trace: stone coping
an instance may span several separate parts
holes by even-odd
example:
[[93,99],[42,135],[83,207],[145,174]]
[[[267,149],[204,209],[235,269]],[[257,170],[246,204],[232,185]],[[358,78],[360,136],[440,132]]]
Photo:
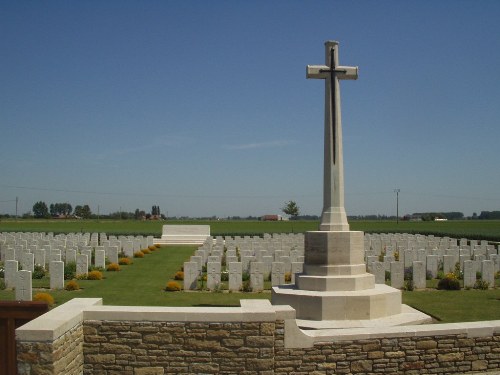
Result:
[[272,306],[269,300],[240,300],[241,307],[160,307],[138,306],[93,306],[86,308],[83,314],[83,320],[90,320],[127,321],[160,321],[183,322],[235,322],[272,321],[290,319],[295,319],[295,311],[289,306]]
[[335,342],[389,338],[419,337],[434,336],[459,335],[465,335],[470,338],[479,337],[490,337],[496,334],[500,334],[500,320],[472,322],[439,324],[429,324],[386,327],[372,327],[337,329],[311,330],[302,330],[297,326],[297,322],[294,318],[293,320],[285,320],[285,347],[290,348],[305,348],[314,346],[315,343],[326,342]]
[[82,322],[83,318],[83,311],[89,307],[102,304],[102,298],[75,298],[60,306],[57,307],[16,329],[16,339],[20,341],[33,341],[50,342],[55,340]]
[[134,321],[161,321],[184,322],[250,322],[265,321],[269,322],[279,320],[295,319],[295,310],[288,306],[272,306],[269,300],[240,300],[240,307],[160,307],[138,306],[103,306],[101,298],[75,298],[39,317],[16,329],[16,340],[23,341],[52,342],[85,320]]

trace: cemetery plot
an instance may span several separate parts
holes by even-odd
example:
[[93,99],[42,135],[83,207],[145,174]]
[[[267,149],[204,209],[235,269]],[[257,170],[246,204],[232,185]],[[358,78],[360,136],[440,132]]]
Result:
[[[99,280],[103,278],[102,273],[110,262],[119,262],[130,263],[122,252],[123,258],[119,260],[118,253],[122,240],[125,244],[132,239],[142,246],[147,247],[143,251],[157,248],[153,244],[153,237],[137,237],[109,238],[103,233],[58,235],[39,233],[0,233],[0,265],[1,275],[0,283],[3,287],[14,291],[12,298],[22,301],[32,301],[34,293],[46,291],[53,293],[62,290],[79,290],[78,282],[86,280]],[[78,279],[72,281],[68,283],[70,279]]]
[[[441,289],[447,289],[456,290],[461,288],[472,289],[484,289],[493,288],[499,283],[500,273],[500,263],[499,246],[491,244],[487,241],[470,240],[465,238],[459,239],[444,237],[404,234],[365,234],[365,257],[369,272],[373,272],[379,284],[389,279],[392,286],[408,290],[419,289],[425,289],[427,285]],[[385,267],[385,278],[383,264],[390,264],[389,268]],[[401,277],[401,269],[403,269],[403,281]]]
[[[34,277],[40,273],[40,264],[50,263],[50,256],[40,257],[41,252],[48,254],[53,250],[66,250],[54,252],[56,259],[64,259],[69,253],[62,245],[62,236],[46,235],[44,240],[37,244],[37,249],[30,248],[35,257],[35,263],[32,278],[33,295],[42,288],[52,295],[58,305],[74,297],[102,297],[105,304],[124,305],[178,306],[211,305],[238,306],[240,299],[257,298],[270,298],[270,294],[265,291],[271,287],[271,278],[267,277],[264,283],[264,293],[237,293],[243,289],[243,278],[248,279],[248,291],[250,291],[250,267],[244,275],[241,259],[244,255],[259,261],[270,268],[264,270],[272,277],[272,262],[287,256],[291,259],[291,268],[300,274],[303,263],[303,245],[299,235],[271,235],[267,234],[263,237],[213,237],[211,243],[211,253],[206,252],[209,243],[198,248],[184,246],[163,248],[141,258],[126,258],[134,263],[132,267],[122,266],[122,272],[104,272],[106,279],[102,282],[77,280],[82,289],[77,292],[69,292],[62,289],[49,291],[49,280],[46,275],[41,280]],[[386,259],[391,261],[385,271],[386,283],[397,282],[402,286],[392,285],[398,288],[404,288],[404,276],[413,277],[404,267],[404,250],[416,250],[415,259],[418,259],[418,251],[425,248],[427,256],[427,269],[436,267],[436,277],[438,272],[444,277],[440,253],[452,255],[444,244],[440,250],[440,241],[450,244],[456,241],[460,249],[461,261],[464,280],[459,281],[463,290],[466,275],[472,276],[474,285],[478,277],[482,277],[482,270],[476,261],[489,260],[493,260],[494,267],[498,267],[498,247],[472,240],[443,240],[439,237],[401,234],[393,235],[375,235],[365,234],[365,253],[367,258],[372,257],[376,262],[381,261],[387,267]],[[198,292],[182,293],[166,293],[164,289],[169,277],[173,279],[185,261],[189,261],[191,256],[199,256],[205,261],[220,259],[226,258],[226,269],[221,269],[221,284],[226,284],[231,293]],[[461,292],[440,315],[441,319],[449,319],[446,314],[460,313],[459,309],[467,309],[460,300],[474,297],[474,304],[482,309],[472,316],[477,320],[485,316],[489,319],[493,319],[492,315],[485,315],[494,305],[490,302],[500,297],[498,289],[487,291],[478,291],[479,295],[474,294],[474,290]],[[15,256],[8,248],[15,248],[17,240],[13,241],[13,237],[17,236],[19,243],[28,246],[30,234],[0,233],[0,254],[3,258]],[[439,300],[442,293],[408,293],[404,292],[404,302],[417,307],[421,298],[426,304],[424,311],[436,301],[426,302],[430,297]],[[15,293],[12,289],[0,290],[0,300],[15,299]],[[438,279],[427,280],[427,287],[437,287]],[[100,241],[94,252],[92,264],[97,263],[97,254],[101,245]],[[123,243],[132,242],[129,236],[119,240]],[[470,251],[471,244],[479,249],[477,252]],[[36,242],[45,235],[35,234]],[[8,262],[4,260],[3,267],[5,273]],[[113,236],[108,236],[107,241],[113,241]],[[89,245],[81,244],[84,251]],[[91,235],[82,235],[89,239],[90,244]],[[200,287],[202,282],[198,279],[196,283]],[[182,287],[182,280],[175,280]],[[72,240],[64,242],[72,246]],[[204,289],[208,280],[203,280]],[[23,268],[19,260],[18,269]],[[61,247],[52,249],[53,244]],[[472,271],[465,271],[468,266]],[[102,246],[107,247],[105,240]],[[457,296],[456,292],[451,294]]]

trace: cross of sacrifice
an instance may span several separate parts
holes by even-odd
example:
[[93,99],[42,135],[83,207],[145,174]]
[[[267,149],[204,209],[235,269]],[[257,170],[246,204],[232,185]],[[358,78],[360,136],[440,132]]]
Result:
[[308,65],[306,78],[325,79],[325,105],[324,162],[323,209],[320,225],[320,231],[350,231],[344,206],[344,186],[342,140],[342,133],[339,79],[354,80],[358,79],[358,67],[338,66],[338,41],[326,41],[325,45],[326,65]]

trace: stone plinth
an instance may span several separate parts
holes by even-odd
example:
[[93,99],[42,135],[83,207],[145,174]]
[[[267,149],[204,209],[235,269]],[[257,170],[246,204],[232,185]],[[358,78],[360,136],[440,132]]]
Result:
[[[297,275],[295,285],[272,287],[272,305],[289,305],[296,310],[297,319],[303,321],[331,321],[333,326],[339,321],[358,321],[362,322],[367,320],[402,317],[402,300],[401,291],[383,284],[375,284],[375,277],[371,274],[367,273],[364,261],[364,236],[362,231],[312,231],[305,234],[305,254],[304,273]],[[399,322],[403,319],[393,319]]]
[[320,292],[316,291],[302,290],[291,287],[273,287],[272,302],[275,305],[291,305],[296,311],[297,319],[321,321],[326,320],[366,320],[382,318],[401,313],[401,291],[383,284],[378,284],[373,288],[364,290],[350,291],[326,291]]

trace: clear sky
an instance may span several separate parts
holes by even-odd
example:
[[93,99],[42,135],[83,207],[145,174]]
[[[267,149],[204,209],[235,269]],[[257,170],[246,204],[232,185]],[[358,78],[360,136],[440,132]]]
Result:
[[500,0],[400,1],[0,1],[0,213],[15,213],[15,198],[19,196],[19,214],[30,211],[35,202],[89,204],[93,212],[135,211],[157,205],[170,216],[243,216],[279,213],[286,200],[296,200],[303,214],[321,214],[322,201],[324,86],[321,80],[305,80],[306,64],[324,64],[324,41],[339,40],[341,65],[359,66],[359,80],[341,82],[346,208],[348,215],[396,213],[395,189],[400,188],[400,214],[430,211],[462,211],[465,215],[500,209]]

